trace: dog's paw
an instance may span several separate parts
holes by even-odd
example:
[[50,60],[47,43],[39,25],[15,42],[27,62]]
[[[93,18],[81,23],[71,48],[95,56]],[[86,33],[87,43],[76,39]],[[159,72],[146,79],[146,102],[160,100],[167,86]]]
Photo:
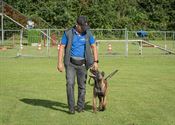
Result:
[[99,111],[103,111],[107,108],[104,107],[101,107],[100,106]]
[[93,113],[97,113],[97,109],[95,108],[93,108]]
[[97,112],[98,111],[94,111],[93,109],[93,113],[96,114]]

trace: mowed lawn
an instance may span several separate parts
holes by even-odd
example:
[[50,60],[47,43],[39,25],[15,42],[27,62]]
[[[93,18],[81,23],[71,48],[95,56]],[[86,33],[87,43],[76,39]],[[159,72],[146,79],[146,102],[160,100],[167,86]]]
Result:
[[[108,57],[100,56],[99,69],[105,71],[106,75],[117,69],[120,71],[109,80],[109,92],[107,96],[108,103],[107,106],[107,110],[103,112],[97,112],[95,115],[92,111],[92,87],[87,83],[86,102],[86,107],[85,112],[72,115],[68,114],[66,92],[65,73],[59,73],[56,68],[57,60],[56,58],[0,58],[0,125],[175,125],[175,56],[167,55],[162,56],[131,56],[127,57],[115,56]],[[77,101],[77,83],[75,86],[75,97]]]

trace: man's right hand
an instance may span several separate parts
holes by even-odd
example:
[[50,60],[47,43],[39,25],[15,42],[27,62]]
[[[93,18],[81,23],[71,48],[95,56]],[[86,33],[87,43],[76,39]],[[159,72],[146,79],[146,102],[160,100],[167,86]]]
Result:
[[57,67],[58,71],[63,72],[64,68],[63,64],[58,64]]
[[60,44],[59,50],[58,53],[58,60],[57,67],[58,71],[63,72],[64,71],[64,67],[62,59],[63,59],[63,54],[65,46],[65,45]]

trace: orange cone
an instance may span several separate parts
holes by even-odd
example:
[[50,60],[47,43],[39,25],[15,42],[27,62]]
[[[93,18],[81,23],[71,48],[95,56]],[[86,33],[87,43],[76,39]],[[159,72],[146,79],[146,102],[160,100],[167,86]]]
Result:
[[59,50],[60,49],[60,45],[59,43],[57,49]]
[[38,50],[41,50],[41,43],[38,43]]
[[108,47],[108,52],[111,53],[112,51],[112,46],[109,42]]
[[23,45],[21,43],[20,48],[22,51],[23,49]]

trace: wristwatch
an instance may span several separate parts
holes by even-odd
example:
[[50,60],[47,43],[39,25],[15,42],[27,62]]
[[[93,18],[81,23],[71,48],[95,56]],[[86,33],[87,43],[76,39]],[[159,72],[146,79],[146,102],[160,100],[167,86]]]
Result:
[[100,61],[96,60],[93,62],[100,63],[98,62]]

